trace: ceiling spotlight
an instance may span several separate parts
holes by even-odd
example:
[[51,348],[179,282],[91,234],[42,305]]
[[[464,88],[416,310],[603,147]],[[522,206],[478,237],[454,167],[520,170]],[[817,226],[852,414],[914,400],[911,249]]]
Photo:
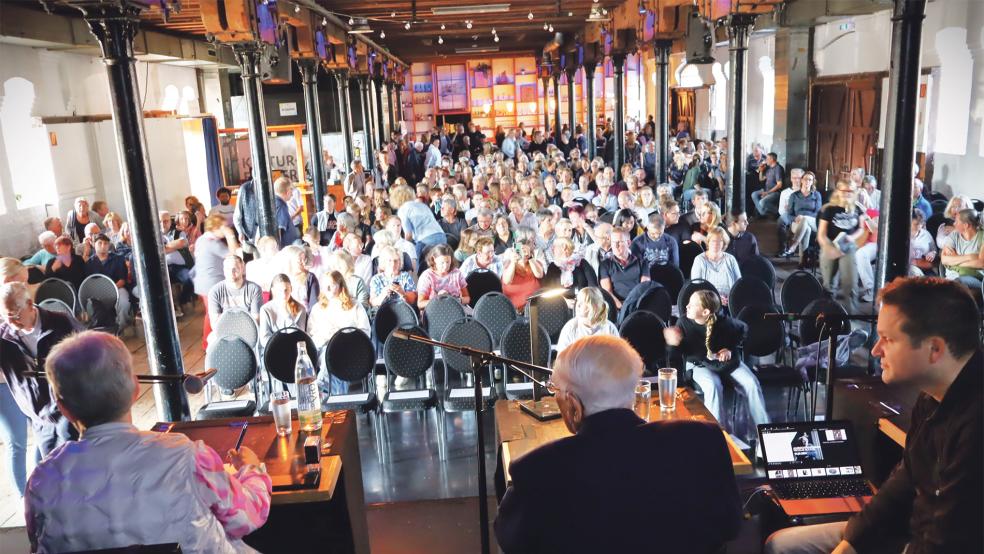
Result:
[[573,17],[574,13],[571,11],[569,11],[567,15],[569,16],[567,17]]
[[549,29],[549,26],[547,22],[544,22],[543,27],[543,28],[545,31]]
[[348,25],[352,26],[355,23],[354,18],[350,17],[348,21]]
[[411,26],[411,24],[408,20],[404,25],[404,27],[406,30],[410,30]]
[[381,30],[379,36],[380,39],[385,39],[386,35],[384,30]]
[[494,36],[496,33],[496,29],[494,27],[491,30],[491,32]]
[[554,32],[554,28],[552,24],[549,27],[549,32]]
[[443,37],[439,36],[438,39],[438,44],[443,44],[444,42]]
[[497,34],[493,38],[494,42],[499,42],[500,40]]
[[534,15],[531,10],[528,14],[528,19],[532,21],[534,19]]
[[300,13],[301,9],[300,5],[295,5],[294,10],[295,13]]
[[390,16],[395,18],[397,14],[394,10],[391,14],[392,15]]
[[445,30],[446,29],[446,25],[442,23],[440,27],[441,30]]
[[326,17],[323,17],[322,21],[322,25],[324,26],[327,26],[328,22]]
[[467,20],[466,23],[466,27],[467,29],[471,29],[473,25],[471,20]]

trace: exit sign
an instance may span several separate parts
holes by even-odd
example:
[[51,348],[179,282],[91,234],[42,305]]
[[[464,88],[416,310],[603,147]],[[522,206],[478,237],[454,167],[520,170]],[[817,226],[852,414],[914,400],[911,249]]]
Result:
[[838,25],[838,30],[846,32],[855,31],[855,23],[853,20],[849,20]]

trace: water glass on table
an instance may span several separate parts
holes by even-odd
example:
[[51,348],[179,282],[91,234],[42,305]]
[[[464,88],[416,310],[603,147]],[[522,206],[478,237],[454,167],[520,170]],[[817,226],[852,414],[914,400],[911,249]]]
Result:
[[292,430],[292,426],[290,400],[290,393],[287,391],[278,391],[272,393],[270,397],[271,411],[273,415],[276,431],[279,436],[286,436],[290,434]]
[[634,410],[638,417],[649,422],[651,395],[651,383],[646,380],[639,380],[635,388]]
[[662,368],[658,370],[658,391],[661,410],[668,411],[675,411],[677,382],[677,370],[674,368]]

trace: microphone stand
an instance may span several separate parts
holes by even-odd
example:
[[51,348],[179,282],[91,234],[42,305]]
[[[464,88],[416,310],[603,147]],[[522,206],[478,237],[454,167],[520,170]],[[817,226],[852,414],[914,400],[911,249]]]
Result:
[[483,406],[482,368],[495,363],[509,364],[523,368],[533,372],[538,371],[550,372],[549,369],[529,363],[508,358],[466,346],[437,341],[425,336],[412,334],[397,328],[393,333],[397,338],[414,341],[447,349],[469,357],[471,361],[474,378],[474,395],[477,435],[479,504],[480,530],[482,554],[490,554],[489,519],[487,500],[487,494],[484,427],[482,414]]
[[[813,320],[821,327],[821,333],[817,338],[822,342],[824,328],[827,332],[828,342],[827,354],[828,364],[826,378],[824,383],[825,397],[825,410],[824,419],[828,421],[832,419],[833,411],[833,388],[836,360],[837,338],[844,334],[844,325],[851,321],[877,321],[877,314],[846,314],[827,312],[821,312],[816,314],[794,313],[769,313],[763,314],[763,319],[780,319],[785,322]],[[813,390],[814,398],[811,420],[816,420],[816,392],[819,388],[820,373],[819,368],[820,359],[818,354]]]

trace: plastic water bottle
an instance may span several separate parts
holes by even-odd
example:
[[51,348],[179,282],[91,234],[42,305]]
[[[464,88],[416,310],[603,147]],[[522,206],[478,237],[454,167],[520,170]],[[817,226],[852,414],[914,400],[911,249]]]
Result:
[[300,340],[297,344],[297,355],[295,369],[295,380],[297,391],[297,401],[298,417],[300,430],[309,432],[321,430],[322,424],[321,400],[314,368],[309,358],[305,342]]

